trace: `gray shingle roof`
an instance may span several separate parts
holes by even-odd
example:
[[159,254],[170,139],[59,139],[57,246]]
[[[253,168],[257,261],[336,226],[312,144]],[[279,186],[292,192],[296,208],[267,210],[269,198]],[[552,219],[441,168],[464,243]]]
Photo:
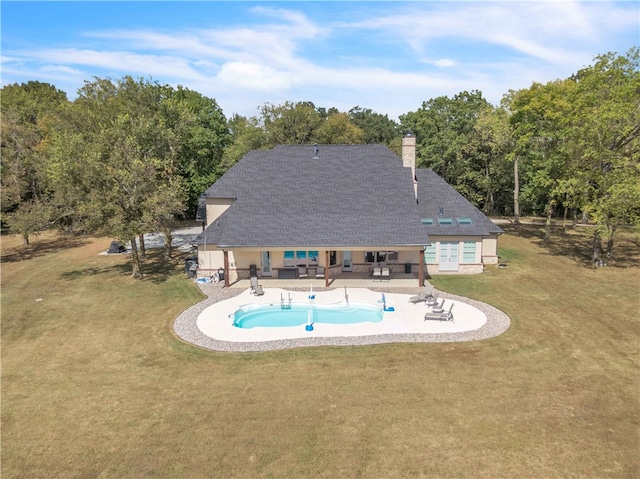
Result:
[[269,150],[255,150],[245,156],[203,194],[207,197],[222,198],[236,198],[235,202],[197,238],[196,243],[216,244],[221,247],[276,247],[299,246],[303,247],[390,246],[419,246],[428,243],[426,231],[421,222],[414,195],[410,169],[402,166],[402,161],[384,145],[319,145],[318,159],[313,159],[314,149],[313,145],[299,146],[281,146]]
[[[433,225],[426,226],[429,235],[442,235],[446,236],[455,235],[475,235],[486,236],[492,234],[499,234],[504,231],[497,226],[485,215],[438,175],[430,169],[416,169],[416,175],[418,182],[418,208],[422,218],[429,218],[433,219]],[[453,218],[453,225],[442,225],[438,224],[438,218]],[[459,225],[455,218],[471,218],[472,225]],[[439,213],[442,207],[442,215]]]

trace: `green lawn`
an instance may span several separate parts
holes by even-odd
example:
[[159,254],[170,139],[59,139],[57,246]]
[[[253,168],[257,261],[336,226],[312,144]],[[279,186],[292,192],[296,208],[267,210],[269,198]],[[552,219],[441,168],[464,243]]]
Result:
[[500,237],[500,253],[508,268],[489,268],[483,275],[432,278],[435,287],[492,303],[510,315],[513,325],[504,335],[486,341],[456,344],[398,344],[335,348],[322,347],[259,353],[235,354],[204,351],[179,341],[172,333],[172,322],[179,312],[202,298],[196,287],[182,275],[182,258],[160,268],[148,260],[144,281],[130,280],[125,257],[97,256],[109,246],[109,239],[66,239],[47,234],[35,239],[30,249],[19,248],[17,238],[2,238],[2,478],[204,478],[208,477],[341,478],[640,478],[640,376],[639,371],[640,243],[638,234],[621,234],[615,264],[598,270],[587,266],[589,237],[582,231],[554,235],[551,247],[542,247],[540,226],[523,226]]

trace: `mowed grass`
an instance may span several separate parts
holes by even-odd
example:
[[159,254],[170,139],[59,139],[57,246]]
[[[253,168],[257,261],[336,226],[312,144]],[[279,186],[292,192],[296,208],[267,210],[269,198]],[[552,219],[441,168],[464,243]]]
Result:
[[145,280],[130,280],[125,257],[97,256],[109,246],[109,239],[68,239],[43,234],[25,251],[14,237],[2,239],[2,478],[139,478],[264,477],[287,478],[573,478],[640,477],[640,376],[639,372],[640,246],[638,234],[621,233],[614,265],[597,269],[587,267],[589,238],[585,232],[555,233],[551,247],[542,247],[540,227],[523,226],[500,237],[500,253],[508,268],[489,268],[483,275],[435,277],[431,280],[438,288],[489,302],[511,315],[512,327],[500,337],[472,343],[395,344],[338,348],[320,347],[262,353],[234,354],[205,351],[181,342],[172,333],[173,321],[180,311],[201,299],[199,291],[182,273],[182,257],[160,267],[153,258],[145,263]]

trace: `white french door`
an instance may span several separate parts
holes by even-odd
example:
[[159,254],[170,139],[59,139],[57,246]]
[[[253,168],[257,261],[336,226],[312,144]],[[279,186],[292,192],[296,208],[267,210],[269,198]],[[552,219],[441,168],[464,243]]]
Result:
[[439,271],[458,271],[459,261],[458,257],[459,243],[457,242],[440,242],[440,254]]

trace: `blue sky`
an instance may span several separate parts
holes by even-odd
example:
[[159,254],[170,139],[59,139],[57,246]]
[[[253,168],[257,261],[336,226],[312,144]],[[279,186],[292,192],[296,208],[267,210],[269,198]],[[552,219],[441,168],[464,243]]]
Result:
[[423,101],[442,95],[452,96],[461,91],[479,89],[489,101],[497,104],[507,91],[568,76],[593,62],[593,56],[611,51],[623,54],[640,43],[640,4],[636,1],[541,1],[327,2],[14,2],[1,1],[2,85],[33,80],[52,83],[74,98],[77,89],[94,76],[118,79],[125,75],[150,78],[164,84],[181,85],[216,99],[228,118],[234,113],[252,117],[265,102],[280,104],[286,101],[312,101],[318,107],[336,107],[344,112],[357,105],[397,119],[398,115],[419,109]]

